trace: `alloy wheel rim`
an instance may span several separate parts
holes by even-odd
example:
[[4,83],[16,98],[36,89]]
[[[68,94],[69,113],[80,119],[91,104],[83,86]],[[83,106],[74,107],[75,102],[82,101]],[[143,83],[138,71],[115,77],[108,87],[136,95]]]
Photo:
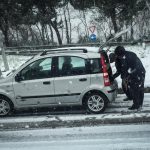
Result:
[[92,95],[88,100],[88,105],[89,109],[95,112],[98,112],[102,110],[104,106],[104,101],[102,97],[98,95]]
[[8,114],[10,110],[10,106],[8,102],[6,100],[0,99],[0,116],[7,115]]

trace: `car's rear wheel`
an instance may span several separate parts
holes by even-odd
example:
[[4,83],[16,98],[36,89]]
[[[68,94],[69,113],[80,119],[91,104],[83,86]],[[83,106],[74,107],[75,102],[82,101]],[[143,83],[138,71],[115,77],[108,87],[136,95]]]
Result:
[[104,112],[106,107],[107,107],[107,103],[108,101],[105,95],[97,92],[92,92],[94,93],[89,94],[86,98],[85,104],[86,108],[88,111],[88,112],[97,114],[100,113]]
[[7,97],[0,96],[0,116],[5,116],[9,115],[12,111],[12,104],[9,99],[5,98]]

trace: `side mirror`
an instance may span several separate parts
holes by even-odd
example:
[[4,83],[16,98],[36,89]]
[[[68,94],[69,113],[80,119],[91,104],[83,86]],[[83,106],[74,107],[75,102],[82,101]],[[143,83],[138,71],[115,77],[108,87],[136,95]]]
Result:
[[22,78],[20,74],[17,74],[15,77],[15,81],[18,82],[22,81]]

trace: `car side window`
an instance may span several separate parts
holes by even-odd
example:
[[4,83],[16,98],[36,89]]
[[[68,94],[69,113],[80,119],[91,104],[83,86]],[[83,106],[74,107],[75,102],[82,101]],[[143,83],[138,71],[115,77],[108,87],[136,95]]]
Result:
[[67,56],[62,56],[64,57],[59,57],[58,60],[58,72],[59,76],[66,76],[81,75],[86,74],[86,63],[85,59],[79,57]]
[[95,58],[90,60],[91,69],[91,73],[95,74],[96,73],[102,73],[102,67],[100,61],[100,59]]
[[30,64],[26,67],[20,72],[20,77],[21,75],[22,80],[32,80],[37,79],[50,78],[51,76],[51,68],[52,58],[44,58],[46,59],[41,59],[33,62],[33,63]]

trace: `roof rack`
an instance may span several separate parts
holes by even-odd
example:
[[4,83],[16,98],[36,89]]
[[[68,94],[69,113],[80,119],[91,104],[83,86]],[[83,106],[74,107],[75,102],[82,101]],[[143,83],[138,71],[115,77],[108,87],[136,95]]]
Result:
[[79,49],[73,48],[64,48],[60,49],[55,49],[45,50],[39,55],[42,56],[47,54],[60,53],[66,53],[79,52],[87,53],[88,52],[87,49],[83,48],[77,48]]

